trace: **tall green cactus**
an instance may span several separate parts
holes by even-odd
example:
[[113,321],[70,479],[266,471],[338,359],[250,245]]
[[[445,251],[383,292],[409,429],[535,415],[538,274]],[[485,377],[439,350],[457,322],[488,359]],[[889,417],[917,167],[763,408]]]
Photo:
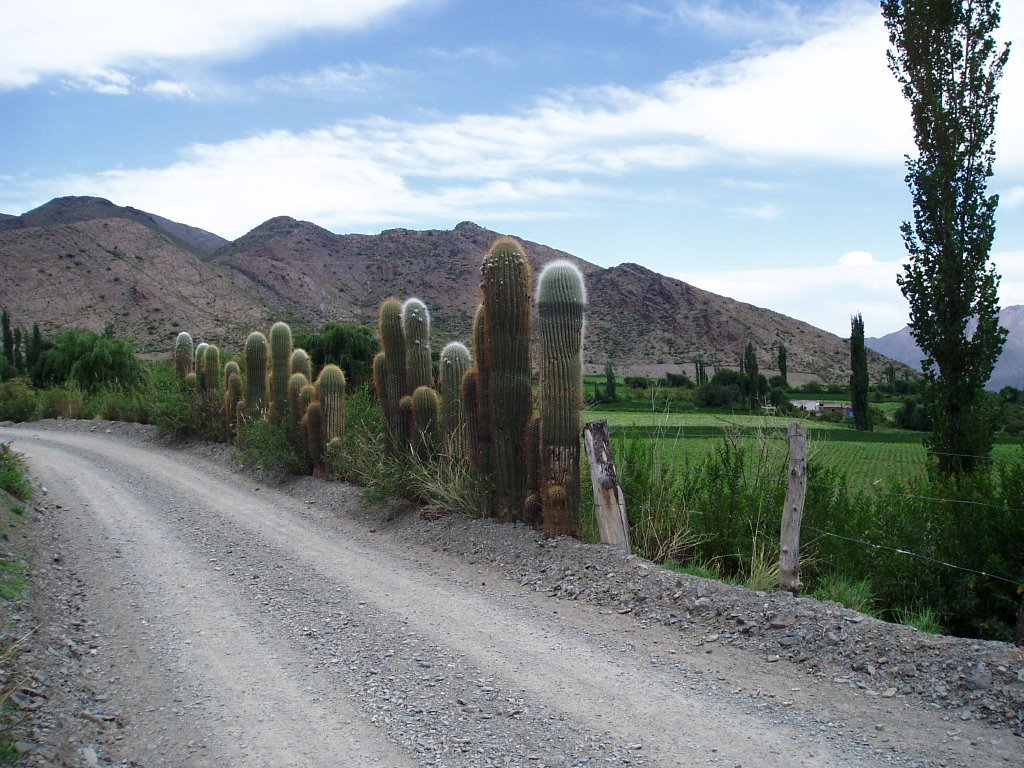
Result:
[[292,350],[289,366],[290,374],[300,373],[304,375],[308,381],[313,381],[311,362],[308,354],[303,348],[296,348]]
[[212,399],[220,399],[220,376],[221,372],[219,347],[211,344],[206,347],[203,356],[203,363],[202,380],[200,386],[205,397]]
[[324,367],[317,379],[316,386],[317,400],[321,403],[323,419],[323,432],[325,444],[336,438],[343,438],[345,426],[345,404],[346,382],[343,371],[336,365],[330,364]]
[[316,399],[316,393],[315,386],[311,383],[307,383],[300,389],[299,396],[299,402],[300,412],[304,414],[310,403]]
[[433,378],[430,341],[430,314],[425,304],[417,298],[408,298],[402,306],[401,320],[406,352],[406,393],[413,392],[420,386],[433,387]]
[[441,399],[443,425],[446,445],[456,458],[465,457],[466,451],[465,416],[461,394],[462,379],[471,365],[470,352],[461,342],[451,342],[443,348],[439,360],[439,392]]
[[406,442],[406,434],[403,430],[399,404],[401,399],[406,393],[406,377],[405,344],[401,321],[402,302],[396,298],[387,298],[381,303],[379,311],[378,332],[382,350],[385,356],[385,363],[384,387],[378,391],[387,428],[390,448],[396,454],[404,449]]
[[198,392],[202,393],[206,382],[204,366],[206,365],[206,347],[211,346],[204,341],[196,345],[196,349],[193,352],[193,371],[196,375],[196,387]]
[[302,425],[306,443],[309,459],[315,475],[322,475],[323,456],[325,448],[323,416],[321,405],[318,400],[313,400],[307,407],[302,420]]
[[419,458],[424,461],[428,461],[433,455],[438,444],[440,413],[440,404],[437,392],[433,388],[426,386],[420,386],[412,393],[412,411],[414,426],[414,447]]
[[303,373],[295,373],[290,376],[288,383],[288,400],[289,404],[288,413],[289,436],[293,444],[297,448],[301,447],[301,421],[304,411],[300,398],[301,390],[310,383]]
[[241,380],[241,371],[237,361],[231,360],[224,364],[223,379],[224,387],[226,388],[231,375],[236,373]]
[[174,354],[175,360],[175,377],[178,382],[182,382],[187,375],[194,370],[194,354],[193,339],[189,333],[182,331],[176,337]]
[[520,244],[512,238],[502,237],[493,244],[484,259],[482,273],[486,345],[485,362],[489,375],[495,514],[501,520],[522,520],[525,495],[524,437],[526,425],[532,413],[531,369],[530,365],[531,273],[528,259]]
[[583,377],[582,340],[586,294],[582,275],[576,266],[567,261],[556,261],[545,266],[538,281],[537,297],[540,350],[540,456],[538,475],[543,518],[541,527],[546,536],[570,535],[578,537],[580,531],[580,416],[583,406]]
[[[471,467],[474,473],[479,476],[486,476],[480,465],[481,452],[479,446],[479,425],[480,421],[478,399],[478,372],[477,368],[471,368],[465,373],[461,383],[461,399],[465,423],[466,448]],[[487,510],[481,510],[481,514],[488,514]]]
[[[477,388],[473,401],[476,416],[472,442],[473,448],[473,464],[476,474],[482,478],[491,478],[493,467],[490,409],[490,370],[487,364],[487,355],[485,311],[485,305],[480,303],[474,316],[472,330],[473,359],[475,363],[475,375],[471,378]],[[492,515],[492,508],[481,510],[484,515]],[[469,407],[470,403],[464,390],[464,403]]]
[[[231,441],[237,429],[238,406],[242,399],[243,389],[241,376],[237,364],[230,362],[225,367],[226,376],[222,414],[222,419],[227,439]],[[228,370],[233,365],[235,370]]]
[[246,378],[246,401],[247,419],[256,420],[263,417],[266,413],[267,399],[267,383],[268,343],[266,337],[258,331],[254,331],[248,337],[245,344]]
[[292,335],[290,327],[286,323],[279,321],[272,325],[269,338],[271,361],[271,392],[270,417],[272,422],[276,424],[282,423],[286,416],[288,408],[288,384],[290,376],[290,366],[292,354]]

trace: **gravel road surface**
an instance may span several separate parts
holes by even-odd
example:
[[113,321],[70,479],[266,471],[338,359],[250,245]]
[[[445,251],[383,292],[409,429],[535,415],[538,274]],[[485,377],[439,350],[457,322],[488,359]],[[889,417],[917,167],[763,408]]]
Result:
[[29,679],[16,700],[27,713],[20,744],[24,766],[532,766],[1024,766],[1024,656],[1010,645],[929,637],[817,601],[753,592],[659,569],[641,560],[565,539],[548,542],[524,528],[468,519],[421,520],[414,506],[367,507],[356,488],[305,478],[279,484],[230,463],[223,446],[171,446],[145,427],[96,422],[48,422],[0,428],[0,438],[26,456],[38,489],[32,512],[34,607],[21,623],[38,627],[22,663]]

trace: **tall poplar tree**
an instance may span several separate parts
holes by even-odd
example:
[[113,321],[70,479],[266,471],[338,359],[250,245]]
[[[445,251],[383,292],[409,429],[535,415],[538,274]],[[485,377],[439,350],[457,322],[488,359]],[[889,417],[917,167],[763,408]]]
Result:
[[869,383],[868,378],[867,355],[865,343],[863,316],[859,313],[851,318],[851,335],[850,339],[851,371],[850,385],[852,406],[855,426],[858,430],[872,430],[868,401],[868,393]]
[[881,11],[890,36],[889,65],[910,104],[918,155],[907,159],[907,181],[912,197],[914,221],[902,224],[902,234],[910,259],[898,283],[909,304],[911,333],[923,351],[923,397],[935,427],[925,444],[947,477],[974,470],[990,454],[995,423],[983,390],[1005,341],[1007,331],[999,326],[998,275],[989,260],[999,196],[987,194],[987,180],[992,174],[995,150],[992,137],[999,99],[996,88],[1009,54],[1009,46],[997,46],[993,36],[1001,18],[997,0],[881,0]]

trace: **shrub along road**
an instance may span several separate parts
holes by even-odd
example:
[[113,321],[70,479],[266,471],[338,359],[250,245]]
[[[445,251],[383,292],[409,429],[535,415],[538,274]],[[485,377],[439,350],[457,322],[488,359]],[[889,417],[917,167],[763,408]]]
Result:
[[[305,478],[276,486],[230,467],[220,446],[171,447],[157,440],[146,427],[72,421],[0,428],[0,437],[26,456],[38,488],[33,520],[37,635],[24,663],[32,682],[20,696],[29,716],[21,732],[25,765],[254,766],[733,766],[1020,765],[1024,744],[1003,714],[993,728],[973,708],[951,709],[909,687],[878,693],[852,684],[849,662],[777,663],[788,646],[814,640],[810,632],[779,645],[754,618],[771,612],[775,629],[836,620],[853,648],[865,645],[878,667],[917,652],[915,677],[928,675],[925,658],[958,663],[982,659],[987,693],[1003,711],[1019,703],[1024,661],[1017,650],[994,643],[931,640],[839,609],[670,575],[633,558],[567,541],[547,543],[521,528],[467,520],[420,521],[409,506],[366,511],[355,488]],[[701,594],[675,613],[651,613],[667,591],[680,603]],[[778,604],[793,617],[779,620]]]

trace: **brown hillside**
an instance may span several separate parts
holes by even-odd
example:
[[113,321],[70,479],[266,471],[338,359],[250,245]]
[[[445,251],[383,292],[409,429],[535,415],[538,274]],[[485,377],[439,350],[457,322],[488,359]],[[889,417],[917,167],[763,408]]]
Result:
[[[499,234],[465,221],[451,230],[388,230],[378,235],[337,235],[314,224],[285,217],[273,218],[206,257],[197,256],[202,231],[94,198],[60,198],[23,216],[0,218],[0,303],[7,306],[14,322],[27,328],[35,321],[47,332],[67,327],[101,328],[108,323],[146,352],[167,354],[179,329],[237,353],[250,329],[266,329],[274,319],[287,319],[297,329],[317,329],[332,321],[373,324],[380,301],[387,296],[420,297],[433,312],[435,348],[452,339],[468,341],[471,318],[479,299],[479,269],[483,254]],[[589,370],[599,372],[610,358],[621,373],[660,374],[667,370],[693,372],[693,360],[700,354],[707,365],[735,365],[748,341],[755,344],[762,373],[774,374],[777,343],[786,344],[792,381],[814,377],[833,382],[848,378],[849,353],[846,341],[789,317],[713,294],[631,263],[604,269],[561,251],[529,241],[523,243],[536,271],[551,259],[566,258],[577,264],[586,277],[590,304],[585,355]],[[884,359],[872,353],[872,370],[880,376]],[[105,210],[110,218],[95,218]]]
[[140,352],[160,353],[171,349],[178,330],[188,330],[204,340],[241,347],[236,340],[253,327],[267,326],[272,315],[254,299],[246,281],[226,269],[207,264],[151,229],[128,219],[116,218],[45,227],[19,228],[0,233],[0,303],[8,308],[13,323],[28,328],[37,321],[45,334],[73,327],[100,330],[110,323],[117,335],[132,339]]

